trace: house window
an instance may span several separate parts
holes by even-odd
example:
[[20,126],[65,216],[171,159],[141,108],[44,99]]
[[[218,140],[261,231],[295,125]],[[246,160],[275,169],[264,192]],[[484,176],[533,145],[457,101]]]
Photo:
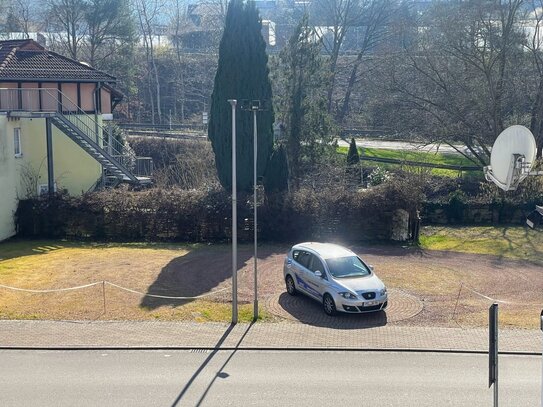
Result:
[[15,157],[21,157],[22,155],[21,143],[20,134],[20,128],[14,128],[14,153]]

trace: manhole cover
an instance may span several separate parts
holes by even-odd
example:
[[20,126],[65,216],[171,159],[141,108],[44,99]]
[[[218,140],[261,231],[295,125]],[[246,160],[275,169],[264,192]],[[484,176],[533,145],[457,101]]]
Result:
[[266,306],[268,311],[275,315],[286,319],[303,322],[308,324],[342,328],[350,328],[380,326],[390,322],[396,322],[411,318],[423,310],[423,303],[416,297],[397,289],[389,289],[389,305],[386,312],[378,312],[362,314],[347,314],[341,313],[335,317],[329,317],[323,311],[320,303],[300,294],[294,296],[290,296],[285,292],[269,297],[266,301]]

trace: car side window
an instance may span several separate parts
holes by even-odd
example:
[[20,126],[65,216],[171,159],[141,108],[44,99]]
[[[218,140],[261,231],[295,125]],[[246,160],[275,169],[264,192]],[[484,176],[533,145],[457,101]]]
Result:
[[307,252],[303,251],[300,251],[297,259],[296,260],[298,263],[307,268],[309,268],[309,264],[311,259],[311,254]]
[[325,269],[323,264],[320,259],[316,256],[315,255],[311,255],[311,260],[308,268],[313,272],[317,271],[317,270],[321,272],[324,277],[325,275]]

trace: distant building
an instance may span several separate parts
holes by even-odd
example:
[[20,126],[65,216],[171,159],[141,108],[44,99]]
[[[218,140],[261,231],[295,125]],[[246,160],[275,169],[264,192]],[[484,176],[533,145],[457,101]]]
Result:
[[[217,28],[223,26],[226,13],[225,6],[219,2],[202,2],[187,5],[187,16],[192,26],[189,25],[180,36],[184,49],[205,49],[212,45],[216,37]],[[276,23],[268,19],[262,19],[262,35],[266,43],[270,47],[276,47]],[[277,4],[277,0],[259,0],[254,2],[261,12],[272,10],[276,8]]]

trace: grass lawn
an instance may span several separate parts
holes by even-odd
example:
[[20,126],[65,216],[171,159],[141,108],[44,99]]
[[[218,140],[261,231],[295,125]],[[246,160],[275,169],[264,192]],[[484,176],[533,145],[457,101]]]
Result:
[[[360,155],[371,157],[420,162],[422,163],[439,164],[466,166],[474,166],[475,164],[465,157],[459,154],[448,154],[428,152],[418,151],[394,150],[386,149],[368,148],[358,148]],[[444,169],[435,168],[429,169],[433,175],[452,177],[458,177],[458,171]],[[368,163],[371,165],[378,165],[387,168],[393,168],[397,165],[382,163]],[[337,150],[340,154],[346,155],[348,152],[348,147],[338,147]],[[469,173],[477,173],[473,171]]]
[[420,238],[421,247],[430,250],[441,250],[480,254],[487,254],[510,259],[528,261],[543,265],[543,232],[535,230],[522,226],[511,226],[495,227],[491,226],[471,227],[432,227],[423,227]]
[[[91,243],[60,241],[35,241],[13,240],[0,243],[0,285],[37,290],[45,290],[80,286],[104,280],[143,293],[152,292],[156,294],[175,296],[192,296],[200,293],[184,292],[180,295],[161,291],[162,287],[155,282],[170,272],[188,256],[199,250],[199,245],[145,243]],[[142,296],[101,283],[84,289],[54,293],[30,293],[0,288],[0,318],[19,319],[84,319],[177,320],[188,319],[198,321],[228,321],[231,317],[231,305],[224,301],[214,301],[214,297],[182,302],[168,301],[146,304]],[[240,304],[239,320],[249,322],[252,318],[252,304]],[[205,287],[211,291],[215,284],[228,285],[229,281],[214,280]],[[259,314],[266,320],[267,314],[263,311]],[[207,251],[215,249],[206,247]]]
[[[33,293],[14,291],[0,287],[0,319],[129,320],[158,320],[229,321],[231,317],[231,247],[227,245],[204,245],[137,243],[130,244],[53,241],[15,241],[0,243],[0,285],[29,289],[42,290],[72,287],[99,282],[91,287],[58,293]],[[477,227],[451,228],[427,227],[422,230],[421,243],[425,251],[396,245],[352,247],[369,263],[375,265],[377,274],[390,288],[404,291],[424,301],[424,312],[405,323],[426,326],[456,326],[456,320],[467,326],[485,326],[488,313],[489,300],[474,293],[471,289],[490,297],[511,302],[500,308],[500,320],[503,326],[537,328],[543,293],[543,234],[520,227]],[[263,321],[276,321],[268,300],[284,295],[283,262],[287,247],[266,244],[259,247],[259,280],[260,316]],[[239,319],[248,323],[252,317],[253,281],[253,245],[240,245],[238,253],[239,268],[238,281]],[[211,296],[190,301],[151,298],[144,293],[178,297],[205,295],[212,292]],[[104,280],[137,292],[128,292],[107,284],[101,285]],[[491,254],[497,256],[478,256],[478,254]]]

